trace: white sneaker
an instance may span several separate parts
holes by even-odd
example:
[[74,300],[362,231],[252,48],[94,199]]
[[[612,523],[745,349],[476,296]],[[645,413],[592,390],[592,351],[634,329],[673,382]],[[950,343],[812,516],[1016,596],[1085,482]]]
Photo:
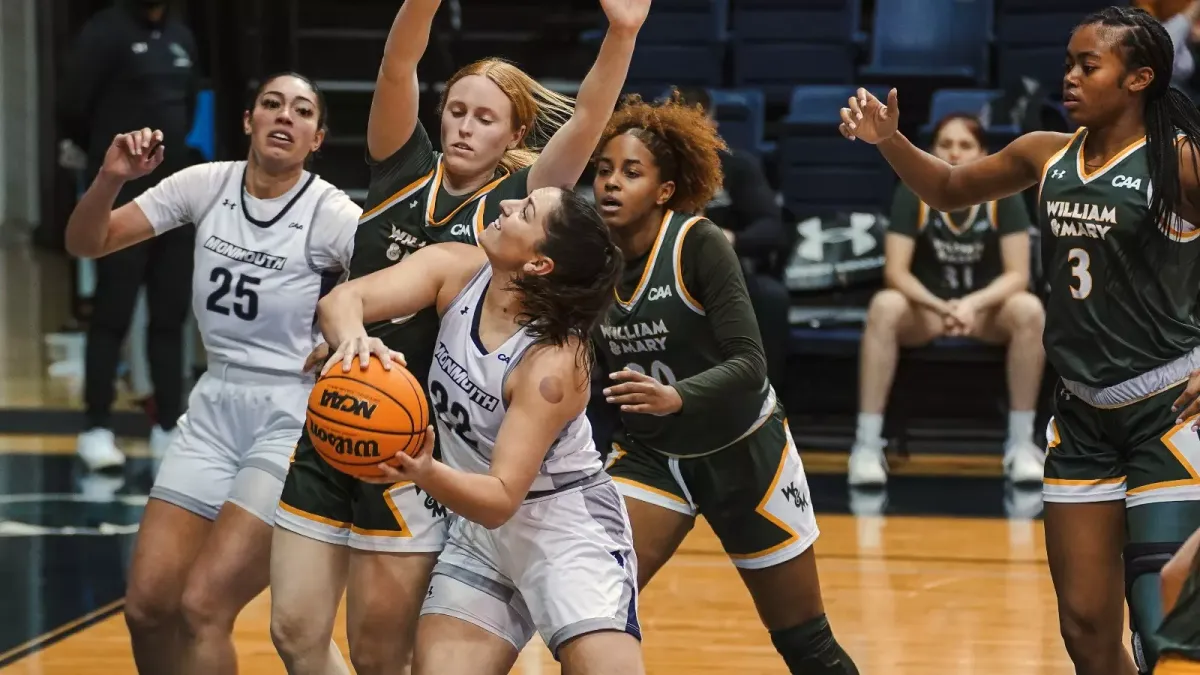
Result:
[[117,447],[115,443],[115,436],[111,430],[100,428],[95,428],[80,434],[77,439],[77,453],[89,470],[96,471],[122,467],[125,463],[126,459],[124,455]]
[[1005,475],[1015,484],[1042,483],[1044,475],[1045,452],[1031,441],[1019,441],[1006,444],[1005,454],[1003,464]]
[[885,485],[887,481],[887,464],[882,445],[869,444],[856,442],[852,449],[848,463],[848,484],[852,486],[875,487],[880,487]]
[[149,440],[149,448],[151,456],[154,460],[161,460],[165,455],[176,434],[176,430],[168,431],[163,430],[160,426],[156,425],[152,428]]

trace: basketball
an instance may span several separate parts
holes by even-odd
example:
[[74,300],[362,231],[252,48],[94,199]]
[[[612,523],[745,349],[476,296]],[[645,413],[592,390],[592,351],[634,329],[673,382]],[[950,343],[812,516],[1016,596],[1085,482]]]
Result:
[[335,468],[347,474],[361,478],[378,477],[380,473],[376,465],[391,459],[399,453],[416,454],[423,444],[429,420],[428,402],[420,384],[407,369],[394,362],[388,371],[377,358],[372,357],[367,368],[361,368],[356,361],[350,372],[343,372],[339,364],[318,380],[309,397],[306,424],[308,435],[316,450]]

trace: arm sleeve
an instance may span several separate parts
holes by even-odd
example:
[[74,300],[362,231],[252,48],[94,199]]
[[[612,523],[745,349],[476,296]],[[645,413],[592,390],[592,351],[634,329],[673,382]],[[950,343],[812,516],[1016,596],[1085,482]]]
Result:
[[1031,220],[1023,198],[1019,193],[996,201],[996,225],[998,234],[1002,237],[1011,234],[1028,232],[1031,225]]
[[681,273],[686,287],[704,309],[724,359],[721,364],[674,384],[683,402],[682,415],[713,415],[731,396],[750,395],[760,391],[767,376],[766,363],[759,330],[746,288],[738,258],[720,230],[709,220],[697,222],[686,234],[681,253]]
[[888,232],[897,234],[912,238],[916,238],[918,234],[918,229],[921,207],[921,202],[908,187],[901,182],[898,186],[892,202]]
[[780,249],[786,244],[786,233],[783,226],[780,209],[776,202],[775,195],[757,161],[738,152],[732,152],[726,161],[725,186],[730,198],[736,226],[735,250],[738,254],[751,257],[770,253]]
[[418,120],[408,141],[388,157],[380,161],[374,161],[370,156],[369,151],[364,150],[367,163],[370,168],[370,184],[369,193],[365,203],[366,211],[375,208],[409,185],[422,178],[435,168],[436,157],[430,140],[422,124]]
[[187,223],[196,223],[207,211],[218,196],[229,163],[206,163],[188,167],[169,176],[133,200],[141,209],[158,235]]
[[342,191],[330,186],[316,211],[310,230],[311,235],[308,244],[309,266],[318,271],[338,270],[345,271],[349,270],[354,248],[354,240],[358,221],[363,211]]
[[115,29],[112,21],[105,19],[110,15],[106,12],[95,17],[85,24],[75,42],[67,61],[61,94],[59,114],[64,136],[83,148],[87,149],[90,138],[89,111],[93,110],[101,90],[107,83],[116,60],[112,42],[120,37],[112,35]]

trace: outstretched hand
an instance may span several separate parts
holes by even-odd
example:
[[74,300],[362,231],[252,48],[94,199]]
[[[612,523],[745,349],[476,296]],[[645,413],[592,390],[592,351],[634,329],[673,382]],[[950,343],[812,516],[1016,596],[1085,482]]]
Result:
[[620,29],[637,32],[646,20],[652,0],[599,0],[609,22],[611,28]]
[[897,132],[899,115],[896,89],[890,89],[886,105],[864,88],[859,88],[855,95],[848,100],[848,107],[841,108],[840,114],[842,122],[839,126],[840,133],[850,140],[861,140],[874,145],[886,140]]

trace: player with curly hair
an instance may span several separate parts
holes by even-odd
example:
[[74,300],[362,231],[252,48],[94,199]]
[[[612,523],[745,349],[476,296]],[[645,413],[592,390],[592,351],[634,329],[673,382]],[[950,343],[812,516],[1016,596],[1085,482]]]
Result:
[[593,186],[598,207],[627,263],[613,303],[594,335],[597,351],[613,382],[604,391],[605,400],[619,408],[620,420],[607,467],[625,498],[633,530],[640,589],[670,558],[700,515],[704,515],[738,570],[777,649],[793,674],[852,675],[859,671],[834,638],[824,612],[812,546],[818,534],[802,463],[787,426],[784,412],[769,383],[761,340],[737,256],[720,228],[698,214],[724,181],[717,152],[725,145],[700,107],[683,105],[677,93],[668,101],[653,105],[631,96],[610,120],[595,155],[596,173]]

